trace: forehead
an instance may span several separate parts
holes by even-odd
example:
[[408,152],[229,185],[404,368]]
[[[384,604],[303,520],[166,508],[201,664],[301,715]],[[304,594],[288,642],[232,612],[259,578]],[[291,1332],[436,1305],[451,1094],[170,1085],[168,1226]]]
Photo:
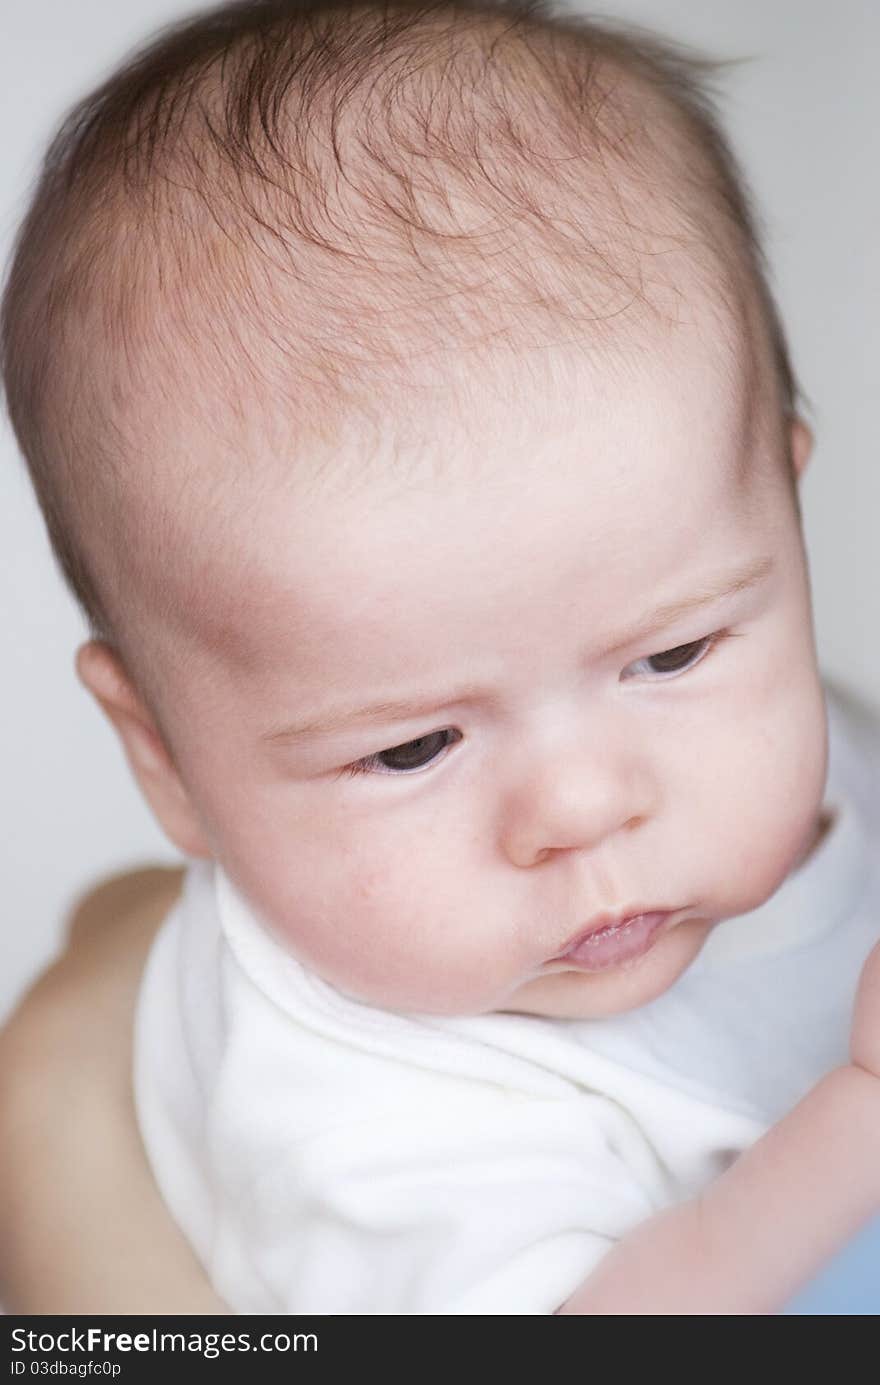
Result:
[[328,641],[343,651],[406,620],[441,619],[467,637],[461,611],[490,613],[505,591],[546,580],[548,602],[564,602],[572,586],[593,591],[598,618],[644,597],[644,587],[673,577],[677,564],[746,522],[761,435],[746,351],[732,340],[706,339],[710,324],[666,335],[664,350],[636,352],[614,366],[565,355],[499,384],[475,381],[469,409],[442,397],[417,416],[391,422],[377,450],[374,438],[366,480],[358,481],[357,439],[308,486],[292,475],[266,486],[225,519],[223,542],[202,534],[199,590],[178,591],[175,607],[187,647],[238,672],[314,661],[328,668]]

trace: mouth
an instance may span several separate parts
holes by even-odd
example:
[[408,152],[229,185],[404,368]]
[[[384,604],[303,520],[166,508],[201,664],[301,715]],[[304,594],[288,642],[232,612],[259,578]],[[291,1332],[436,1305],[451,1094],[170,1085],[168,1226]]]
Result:
[[676,911],[662,910],[644,910],[624,915],[604,914],[593,920],[567,943],[564,950],[549,960],[566,962],[578,969],[589,971],[600,971],[634,961],[651,949],[666,922],[673,917]]

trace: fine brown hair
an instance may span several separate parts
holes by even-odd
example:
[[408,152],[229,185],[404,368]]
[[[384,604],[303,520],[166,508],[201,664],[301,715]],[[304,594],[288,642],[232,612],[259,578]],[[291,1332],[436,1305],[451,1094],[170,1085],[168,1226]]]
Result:
[[[46,523],[52,549],[93,636],[121,646],[119,585],[97,561],[96,536],[109,536],[135,565],[150,546],[122,502],[133,457],[149,423],[148,386],[170,400],[176,390],[207,411],[209,399],[282,396],[303,429],[322,411],[358,394],[381,399],[381,361],[406,359],[414,341],[447,340],[451,350],[478,320],[484,329],[503,297],[516,298],[511,320],[524,335],[537,313],[601,317],[585,286],[625,274],[590,221],[599,179],[638,160],[647,182],[666,159],[683,192],[676,233],[715,247],[755,288],[775,368],[781,416],[793,415],[797,391],[746,187],[718,123],[710,83],[725,66],[634,28],[555,11],[551,0],[236,0],[165,28],[68,113],[50,145],[11,259],[0,318],[3,380],[8,411]],[[636,120],[607,73],[625,73],[665,111],[678,140]],[[442,211],[450,186],[483,220],[461,230]],[[142,443],[138,466],[149,469],[148,445]]]

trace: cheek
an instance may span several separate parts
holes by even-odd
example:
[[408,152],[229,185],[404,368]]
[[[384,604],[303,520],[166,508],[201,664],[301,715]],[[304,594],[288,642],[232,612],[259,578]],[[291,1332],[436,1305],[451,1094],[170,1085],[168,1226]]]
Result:
[[823,799],[827,773],[827,725],[820,681],[806,679],[781,685],[774,698],[763,700],[754,717],[742,721],[743,733],[730,748],[719,781],[728,787],[713,807],[711,819],[719,825],[718,857],[731,892],[730,912],[746,912],[758,906],[781,885],[813,841]]
[[425,845],[398,838],[393,841],[348,844],[344,850],[311,852],[307,870],[301,875],[294,860],[282,876],[274,866],[276,881],[271,912],[292,950],[333,984],[377,1003],[391,1003],[398,994],[410,995],[418,977],[442,976],[449,960],[450,922],[461,916],[463,901],[451,901],[446,886],[451,877]]

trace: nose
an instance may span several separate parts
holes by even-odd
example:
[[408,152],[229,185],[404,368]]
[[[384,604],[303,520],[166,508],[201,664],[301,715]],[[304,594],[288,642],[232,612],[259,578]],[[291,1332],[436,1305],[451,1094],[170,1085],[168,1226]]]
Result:
[[502,833],[504,853],[514,865],[525,867],[540,863],[556,852],[594,849],[614,834],[635,829],[653,813],[655,797],[651,776],[644,762],[636,758],[636,751],[607,743],[584,750],[582,746],[558,745],[552,754],[545,751],[521,768],[506,800]]

